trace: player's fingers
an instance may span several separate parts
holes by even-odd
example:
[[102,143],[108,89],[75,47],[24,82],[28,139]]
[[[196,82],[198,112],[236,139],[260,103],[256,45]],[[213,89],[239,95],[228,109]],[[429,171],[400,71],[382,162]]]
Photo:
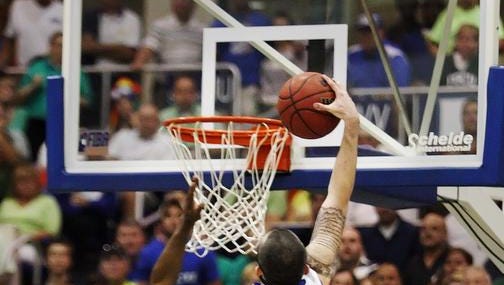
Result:
[[330,111],[330,110],[327,106],[327,105],[317,102],[313,104],[314,109],[318,110],[319,111]]
[[324,74],[322,74],[322,77],[335,93],[337,93],[341,90],[343,89],[341,83],[336,81],[333,79]]
[[338,81],[333,80],[335,79],[330,78],[326,75],[323,74],[322,76],[334,92],[336,96],[336,100],[341,97],[349,97],[349,96],[346,90],[343,85]]
[[201,217],[200,216],[201,211],[204,209],[204,204],[198,204],[195,210],[196,212],[197,217]]
[[332,79],[327,76],[328,75],[322,74],[322,77],[329,86],[330,86],[335,92],[337,88],[339,88],[337,83]]
[[191,181],[192,181],[190,185],[189,190],[187,196],[187,205],[193,205],[190,203],[193,203],[194,199],[194,193],[199,181],[197,177],[193,177]]

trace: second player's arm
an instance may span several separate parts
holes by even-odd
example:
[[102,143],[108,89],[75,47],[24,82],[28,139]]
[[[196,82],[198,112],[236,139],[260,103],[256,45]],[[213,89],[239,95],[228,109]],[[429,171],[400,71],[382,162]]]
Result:
[[155,285],[173,285],[177,283],[177,280],[183,264],[183,258],[185,251],[185,246],[191,237],[193,227],[195,222],[199,219],[202,205],[194,203],[194,192],[198,183],[197,179],[193,178],[188,194],[186,197],[185,204],[183,221],[181,225],[169,239],[161,255],[157,261],[152,271],[150,278],[150,284]]

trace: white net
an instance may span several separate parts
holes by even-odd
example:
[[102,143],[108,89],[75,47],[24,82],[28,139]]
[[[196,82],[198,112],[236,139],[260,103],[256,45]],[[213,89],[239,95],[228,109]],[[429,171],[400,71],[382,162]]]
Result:
[[[191,126],[190,138],[183,132],[180,124],[173,124],[166,126],[178,158],[181,162],[182,172],[187,182],[194,176],[199,178],[200,184],[195,193],[195,199],[200,203],[204,204],[200,220],[196,222],[191,240],[186,244],[186,250],[202,256],[210,250],[224,249],[229,252],[239,252],[243,254],[255,252],[255,247],[259,239],[265,232],[264,222],[267,208],[267,202],[270,188],[274,179],[280,159],[289,136],[285,128],[273,127],[267,124],[255,124],[255,128],[248,131],[243,131],[243,123],[229,122],[226,127],[210,139],[208,133],[200,121]],[[235,141],[237,132],[246,132],[248,144],[241,146]],[[258,155],[261,148],[269,150],[263,163]]]

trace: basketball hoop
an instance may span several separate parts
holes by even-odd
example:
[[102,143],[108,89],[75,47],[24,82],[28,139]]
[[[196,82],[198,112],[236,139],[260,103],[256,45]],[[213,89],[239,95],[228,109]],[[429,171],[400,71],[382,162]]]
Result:
[[[290,171],[290,150],[291,138],[288,131],[279,120],[265,118],[232,116],[211,116],[209,117],[182,117],[168,120],[163,123],[167,130],[177,157],[182,163],[182,173],[189,184],[193,176],[199,177],[199,185],[196,190],[195,199],[204,205],[200,220],[196,222],[191,240],[186,244],[186,250],[203,257],[210,250],[224,249],[229,252],[239,252],[243,254],[254,252],[259,239],[265,232],[264,224],[270,187],[277,171]],[[226,125],[219,129],[211,128],[211,124]],[[206,164],[209,171],[203,171],[202,164]]]

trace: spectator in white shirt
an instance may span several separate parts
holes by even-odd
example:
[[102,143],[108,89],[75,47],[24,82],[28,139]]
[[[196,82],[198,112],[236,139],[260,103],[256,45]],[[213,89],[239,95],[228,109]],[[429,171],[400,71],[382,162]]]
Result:
[[87,12],[83,18],[83,33],[82,40],[83,64],[109,64],[129,63],[133,60],[136,50],[140,43],[141,33],[141,23],[138,15],[134,12],[123,5],[123,0],[100,0],[101,6],[97,9]]
[[198,20],[193,15],[195,5],[192,0],[171,0],[171,14],[165,16],[153,22],[149,30],[146,37],[143,41],[142,46],[137,53],[132,64],[132,69],[140,69],[156,55],[157,53],[163,64],[201,64],[202,38],[202,33],[205,25]]
[[[15,66],[25,67],[34,57],[47,54],[49,49],[49,39],[55,32],[63,29],[62,21],[63,13],[63,7],[61,1],[51,0],[15,0],[12,4],[9,13],[8,22],[3,34],[4,42],[0,55],[0,66],[4,66],[11,63]],[[7,62],[15,56],[13,62]]]
[[170,148],[169,139],[166,135],[159,131],[160,123],[158,110],[154,105],[148,104],[143,104],[138,111],[138,127],[131,129],[122,129],[112,136],[109,145],[109,156],[116,159],[123,160],[160,160],[175,159],[174,153]]

